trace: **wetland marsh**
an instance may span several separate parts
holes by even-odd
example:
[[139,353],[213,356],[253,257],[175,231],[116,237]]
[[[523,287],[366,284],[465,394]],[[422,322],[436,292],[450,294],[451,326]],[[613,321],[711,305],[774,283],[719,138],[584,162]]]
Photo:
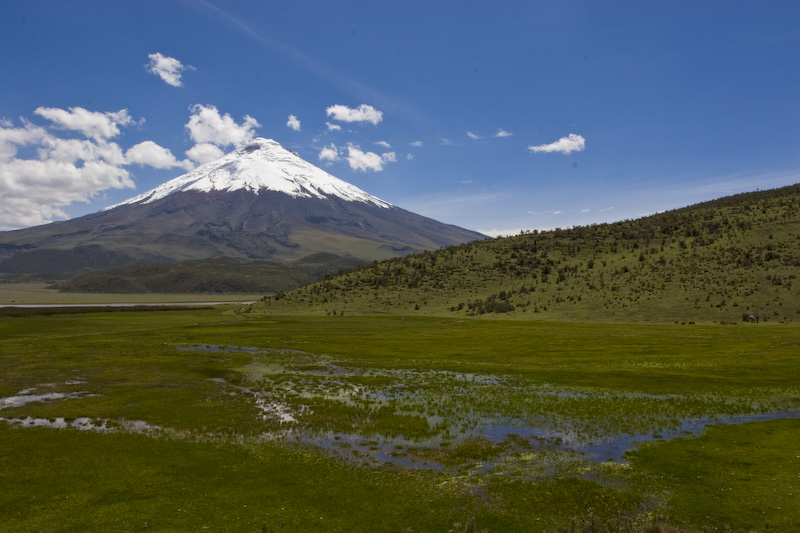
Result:
[[645,325],[524,322],[408,317],[243,317],[231,311],[193,311],[17,317],[0,319],[0,455],[3,490],[0,518],[15,531],[66,530],[85,524],[84,530],[179,530],[443,531],[474,516],[477,531],[556,530],[589,517],[624,528],[659,523],[700,530],[704,528],[791,531],[800,524],[800,419],[800,331],[789,326]]

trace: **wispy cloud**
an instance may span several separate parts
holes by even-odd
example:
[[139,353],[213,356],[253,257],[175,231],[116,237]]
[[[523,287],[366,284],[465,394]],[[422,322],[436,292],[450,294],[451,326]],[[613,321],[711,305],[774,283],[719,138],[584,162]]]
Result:
[[743,172],[709,177],[688,177],[691,182],[677,189],[668,182],[663,183],[664,193],[673,193],[685,198],[689,201],[701,201],[705,199],[761,189],[779,187],[796,183],[800,180],[800,171],[795,170],[787,171],[763,172]]
[[175,87],[183,87],[182,75],[184,71],[196,69],[190,65],[184,65],[177,59],[171,57],[165,56],[160,53],[148,54],[149,63],[145,65],[147,71],[159,77],[168,84]]
[[519,235],[526,232],[531,230],[528,228],[523,228],[505,229],[494,228],[490,229],[485,230],[481,229],[475,230],[481,233],[490,237],[505,237]]
[[343,128],[340,125],[328,122],[326,122],[326,125],[329,131],[339,131]]
[[269,37],[246,22],[207,0],[196,0],[187,4],[191,6],[199,6],[206,10],[213,12],[216,16],[228,21],[251,39],[280,53],[301,67],[359,99],[369,101],[400,116],[426,123],[430,121],[418,107],[395,95],[391,95],[378,91],[351,78],[344,76],[337,71],[294,48],[284,43]]
[[544,215],[558,215],[562,214],[562,210],[547,210],[545,211],[529,211],[528,214],[531,215],[537,216]]
[[423,142],[418,140],[410,143],[410,146],[415,147],[421,147],[423,146]]
[[[501,138],[513,136],[513,133],[508,132],[499,127],[498,132],[490,136],[496,138]],[[471,131],[467,131],[466,134],[470,139],[477,140],[484,139],[488,137],[476,134]]]
[[[495,192],[483,192],[471,194],[459,194],[456,190],[443,194],[433,195],[429,194],[407,198],[395,203],[422,215],[431,217],[438,220],[457,224],[459,220],[469,221],[474,219],[476,211],[484,212],[494,209],[494,206],[501,205],[508,199],[507,195]],[[470,225],[464,222],[464,228]]]
[[389,149],[391,148],[391,146],[388,142],[384,141],[379,141],[374,143],[376,145]]
[[574,151],[581,151],[585,149],[585,139],[579,135],[570,133],[569,136],[560,138],[558,141],[552,143],[535,146],[529,146],[528,149],[534,153],[542,153],[559,152],[566,155]]

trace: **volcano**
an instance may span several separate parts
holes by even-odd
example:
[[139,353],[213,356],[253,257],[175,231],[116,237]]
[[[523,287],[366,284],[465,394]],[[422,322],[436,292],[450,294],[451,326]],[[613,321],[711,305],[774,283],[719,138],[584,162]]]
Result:
[[137,263],[170,263],[222,258],[249,260],[295,261],[314,254],[324,253],[366,261],[381,260],[486,238],[482,234],[421,216],[385,202],[305,161],[273,140],[258,138],[245,146],[140,195],[96,213],[73,219],[25,229],[0,233],[0,274],[34,274],[57,279],[66,279],[82,273]]

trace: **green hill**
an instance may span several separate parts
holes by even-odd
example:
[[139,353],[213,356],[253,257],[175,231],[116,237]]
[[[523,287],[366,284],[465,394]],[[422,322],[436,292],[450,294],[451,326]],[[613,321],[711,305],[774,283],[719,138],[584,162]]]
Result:
[[800,262],[800,184],[779,189],[741,194],[633,220],[497,238],[375,263],[332,276],[287,293],[264,299],[251,308],[252,312],[285,312],[337,314],[400,314],[411,313],[456,316],[494,316],[546,320],[675,321],[741,322],[746,315],[758,316],[760,322],[791,322],[800,320],[800,301],[796,279]]
[[65,292],[123,293],[222,293],[257,294],[274,293],[297,287],[326,275],[361,264],[361,260],[325,253],[317,253],[294,262],[265,261],[243,261],[227,258],[219,258],[203,261],[176,263],[140,263],[101,271],[81,276],[73,280],[52,285]]

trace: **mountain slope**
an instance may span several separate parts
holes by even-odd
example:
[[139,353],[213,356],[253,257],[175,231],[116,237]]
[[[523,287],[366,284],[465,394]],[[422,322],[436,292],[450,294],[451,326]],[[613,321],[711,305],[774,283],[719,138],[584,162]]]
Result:
[[320,253],[309,256],[298,261],[283,262],[263,260],[259,261],[238,261],[227,258],[219,258],[196,262],[153,264],[136,264],[91,273],[54,285],[62,292],[101,293],[113,294],[158,293],[255,294],[259,295],[270,294],[295,288],[318,279],[322,276],[360,265],[360,261],[329,254]]
[[800,184],[780,189],[737,195],[635,220],[487,240],[387,261],[324,279],[281,296],[267,299],[253,308],[269,311],[313,313],[425,313],[458,316],[488,315],[547,320],[706,321],[739,322],[744,315],[758,315],[762,321],[800,322],[797,275],[800,264]]
[[75,219],[22,230],[0,233],[0,273],[41,275],[64,279],[93,270],[117,267],[139,262],[167,263],[225,257],[242,260],[267,259],[281,261],[293,261],[317,253],[327,253],[368,261],[388,258],[484,238],[481,234],[435,221],[391,205],[311,165],[273,141],[258,138],[252,143],[132,199],[97,213]]

